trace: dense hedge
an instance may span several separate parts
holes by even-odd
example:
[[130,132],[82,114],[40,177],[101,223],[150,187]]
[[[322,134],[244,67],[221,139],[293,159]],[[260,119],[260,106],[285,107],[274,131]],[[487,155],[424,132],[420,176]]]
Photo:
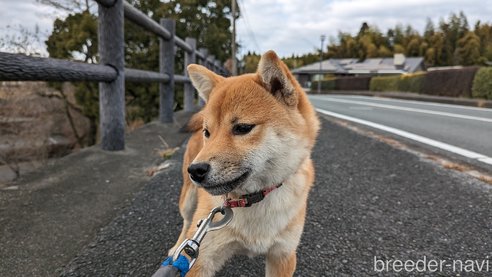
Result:
[[400,77],[401,76],[376,76],[371,79],[370,84],[370,90],[373,91],[398,91],[398,84]]
[[[342,77],[330,79],[322,80],[321,83],[321,91],[340,90],[369,90],[369,83],[372,77],[368,76],[360,77]],[[311,82],[311,90],[313,93],[317,93],[318,85],[318,81]]]
[[340,90],[368,90],[371,78],[370,76],[355,76],[353,77],[341,77],[336,79],[335,82],[335,89]]
[[[332,79],[321,80],[321,91],[328,91],[335,90],[335,79],[334,78]],[[318,89],[318,82],[320,81],[313,81],[311,84],[311,92],[313,93],[317,93]]]
[[473,81],[472,90],[472,96],[475,98],[480,98],[491,99],[492,101],[492,68],[486,68],[484,67],[479,69],[476,73]]
[[474,77],[479,67],[465,67],[467,68],[457,69],[442,70],[430,71],[424,75],[422,86],[421,93],[431,95],[458,97],[472,97],[471,91]]
[[[321,82],[321,91],[340,90],[356,90],[387,91],[413,92],[422,94],[453,97],[479,98],[492,99],[492,68],[466,67],[459,69],[450,69],[425,72],[419,72],[410,74],[387,76],[376,76],[372,77],[361,76],[330,78]],[[314,81],[311,85],[312,93],[316,93],[318,82]]]
[[401,75],[398,82],[398,91],[407,92],[411,92],[420,93],[422,88],[422,84],[425,73],[423,72],[417,72],[419,73]]
[[397,76],[380,76],[371,78],[370,89],[372,91],[393,91],[410,92],[414,92],[418,93],[421,91],[422,83],[425,73],[419,73],[399,75]]

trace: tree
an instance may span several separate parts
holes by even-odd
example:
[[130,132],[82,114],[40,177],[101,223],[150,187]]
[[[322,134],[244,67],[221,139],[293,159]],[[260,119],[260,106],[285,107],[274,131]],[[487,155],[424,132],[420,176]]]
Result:
[[[97,63],[97,54],[98,50],[97,37],[97,18],[88,11],[84,11],[80,13],[71,14],[63,20],[59,19],[55,20],[52,33],[46,42],[47,49],[50,57],[56,58],[76,60],[92,63]],[[97,84],[86,82],[74,83],[75,91],[75,97],[78,103],[81,107],[82,113],[90,120],[90,128],[86,144],[91,145],[95,143],[97,134],[99,113]],[[61,84],[50,84],[57,87],[65,98]]]
[[[171,18],[176,19],[176,33],[180,38],[191,37],[197,38],[197,47],[206,47],[212,55],[222,61],[229,58],[231,41],[229,16],[231,16],[230,1],[192,0],[166,1],[152,0],[145,1],[131,0],[130,3],[156,21],[162,18]],[[91,5],[92,1],[66,0],[61,1],[45,0],[38,0],[45,4],[57,7],[64,10],[75,11],[63,20],[55,20],[53,32],[46,42],[50,56],[60,58],[76,59],[92,63],[97,62],[97,22]],[[125,19],[125,67],[155,71],[159,71],[159,41],[158,37],[145,31],[140,27]],[[158,84],[145,85],[130,83],[126,83],[126,94],[127,121],[140,120],[147,122],[158,116]],[[76,83],[76,95],[77,103],[82,106],[84,114],[90,118],[93,129],[91,143],[94,143],[97,131],[98,113],[98,98],[97,83]],[[182,51],[178,51],[174,70],[179,73],[184,71],[184,57]],[[183,93],[176,93],[176,109],[180,109],[179,100]]]
[[260,59],[261,57],[260,55],[253,52],[253,53],[248,52],[242,59],[244,64],[243,72],[241,73],[252,73],[256,72],[257,67]]
[[400,44],[395,44],[394,47],[394,51],[393,51],[395,54],[398,53],[404,54],[405,52],[405,48]]
[[434,24],[430,18],[427,18],[427,20],[424,32],[424,40],[429,41],[430,38],[434,35],[435,31],[435,29]]
[[424,57],[425,63],[427,67],[431,67],[436,65],[436,49],[432,47],[428,48],[427,47]]
[[373,57],[389,57],[396,53],[402,53],[408,56],[423,56],[427,67],[434,66],[445,66],[459,64],[467,65],[484,63],[492,60],[492,25],[479,22],[476,23],[472,33],[469,29],[468,21],[463,12],[453,13],[446,19],[442,18],[436,28],[431,19],[427,19],[423,36],[410,25],[405,26],[398,24],[393,28],[388,29],[383,35],[375,26],[371,26],[364,22],[355,36],[348,33],[339,32],[337,41],[331,41],[328,47],[328,56],[334,58],[356,58],[363,59]]
[[390,49],[383,45],[381,45],[378,50],[378,57],[392,57],[393,55],[393,54]]
[[475,23],[474,33],[479,37],[480,41],[480,54],[485,60],[492,61],[492,25],[490,24],[483,24],[479,21],[477,21],[476,25]]
[[473,32],[469,31],[464,35],[465,36],[458,41],[458,47],[456,48],[455,59],[455,64],[466,65],[474,65],[479,64],[484,62],[483,58],[481,58],[480,53],[480,38]]
[[47,49],[51,57],[65,59],[79,60],[85,62],[94,63],[98,62],[96,57],[98,52],[97,35],[97,20],[95,16],[86,11],[80,13],[71,14],[63,20],[59,19],[55,20],[52,33],[46,42]]
[[[176,19],[176,33],[181,37],[189,36],[197,38],[197,46],[209,48],[209,54],[215,55],[217,59],[224,61],[230,57],[232,40],[231,25],[230,17],[232,17],[231,1],[227,0],[193,0],[165,1],[165,3],[160,3],[160,1],[153,0],[149,2],[156,2],[160,4],[156,5],[154,20],[163,17]],[[134,1],[136,5],[146,1]],[[234,16],[239,17],[239,12]]]
[[361,37],[365,35],[369,30],[370,29],[369,25],[365,22],[363,22],[358,34],[357,37]]
[[403,26],[400,24],[398,24],[392,31],[392,37],[393,45],[400,45],[401,47],[405,47],[406,45],[405,40],[405,36],[403,30]]
[[373,43],[368,43],[366,49],[366,58],[374,58],[379,57],[378,49],[376,45]]
[[442,60],[442,56],[443,56],[442,52],[444,51],[444,38],[443,34],[439,32],[438,34],[437,31],[434,35],[429,38],[429,47],[426,51],[425,56],[425,62],[427,67],[436,66],[440,66],[447,65],[445,61]]
[[328,58],[341,58],[358,57],[358,44],[356,38],[352,37],[349,33],[338,32],[338,37],[339,45],[337,45],[336,41],[332,40],[328,47]]
[[356,38],[357,43],[358,55],[357,57],[361,60],[368,58],[378,57],[378,49],[377,40],[379,36],[379,32],[376,28],[371,28],[365,21],[361,27],[359,32]]
[[415,36],[408,42],[408,43],[406,47],[405,54],[407,56],[419,56],[419,55],[421,51],[420,47],[421,43],[419,38]]
[[427,42],[424,41],[423,43],[422,41],[419,47],[419,51],[418,56],[422,57],[423,56],[424,56],[426,51],[429,46]]
[[452,65],[459,64],[459,62],[456,58],[455,52],[457,47],[458,41],[467,33],[469,28],[467,19],[463,12],[460,12],[459,15],[452,13],[451,14],[448,22],[441,20],[439,24],[440,30],[444,36],[444,41],[443,50],[441,54],[441,59],[444,63],[448,65]]
[[[197,39],[197,48],[204,47],[208,49],[210,55],[214,55],[218,59],[223,62],[230,57],[231,41],[230,20],[231,12],[230,1],[190,0],[169,1],[164,3],[158,0],[141,1],[133,0],[130,3],[156,21],[162,18],[176,19],[176,35],[182,38],[193,37]],[[125,25],[125,40],[126,48],[125,65],[130,67],[154,71],[159,71],[159,39],[154,35],[150,35],[146,32],[142,32],[142,28],[126,20]],[[147,123],[158,115],[159,96],[157,83],[146,86],[135,83],[126,83],[127,121],[142,119]],[[175,63],[175,72],[184,72],[184,56],[182,51],[178,51]],[[182,88],[178,84],[175,96],[176,110],[182,109]]]

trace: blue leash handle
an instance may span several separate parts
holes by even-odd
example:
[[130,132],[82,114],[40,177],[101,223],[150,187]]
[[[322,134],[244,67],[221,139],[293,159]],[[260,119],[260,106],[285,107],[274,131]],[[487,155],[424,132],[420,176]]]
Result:
[[172,259],[172,257],[168,257],[167,259],[162,262],[161,267],[172,266],[177,269],[178,269],[179,272],[181,277],[183,277],[188,273],[189,269],[189,262],[188,260],[185,256],[181,255],[180,254],[177,260],[173,262]]

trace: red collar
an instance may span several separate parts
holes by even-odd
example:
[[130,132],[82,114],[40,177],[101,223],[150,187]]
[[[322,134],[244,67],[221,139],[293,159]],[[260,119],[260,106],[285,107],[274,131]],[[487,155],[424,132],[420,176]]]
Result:
[[281,184],[273,186],[264,190],[253,193],[240,196],[238,199],[232,199],[228,198],[224,200],[223,206],[226,207],[234,208],[239,207],[249,207],[253,204],[257,203],[263,200],[266,196],[267,195],[274,190],[282,186],[282,182]]

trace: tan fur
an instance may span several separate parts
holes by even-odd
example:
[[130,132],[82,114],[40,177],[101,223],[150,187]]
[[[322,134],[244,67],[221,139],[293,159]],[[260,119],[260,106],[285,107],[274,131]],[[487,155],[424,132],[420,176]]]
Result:
[[[272,50],[262,56],[257,73],[227,78],[220,77],[198,65],[192,65],[188,68],[193,84],[207,103],[203,110],[191,120],[190,129],[196,131],[189,140],[184,159],[183,170],[184,182],[179,202],[179,208],[184,220],[183,230],[176,244],[179,245],[186,237],[190,239],[197,229],[196,225],[199,220],[206,217],[212,208],[222,204],[222,197],[212,195],[190,181],[187,170],[190,163],[205,162],[210,163],[213,169],[210,178],[219,182],[232,180],[248,166],[253,171],[247,181],[235,188],[229,195],[234,197],[242,194],[254,192],[282,182],[283,186],[269,194],[263,201],[247,208],[235,208],[233,221],[226,227],[220,230],[208,233],[201,245],[199,258],[187,276],[213,276],[232,255],[243,253],[248,255],[265,254],[267,259],[266,266],[266,276],[293,276],[296,264],[296,250],[304,225],[308,193],[314,181],[314,170],[310,155],[319,127],[318,119],[306,95],[283,62],[279,59]],[[231,130],[235,122],[252,123],[256,125],[248,135],[233,135]],[[204,138],[202,128],[207,128],[210,132],[210,138]]]

